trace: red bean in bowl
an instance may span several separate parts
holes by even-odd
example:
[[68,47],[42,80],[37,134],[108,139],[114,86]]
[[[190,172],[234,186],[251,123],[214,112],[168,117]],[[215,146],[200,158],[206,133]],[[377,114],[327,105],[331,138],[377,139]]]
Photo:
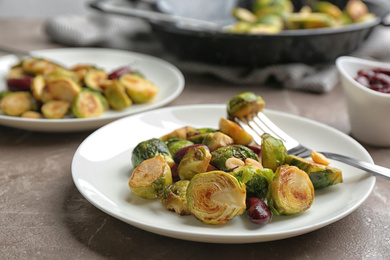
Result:
[[383,93],[390,93],[390,69],[384,68],[375,68],[371,69],[363,69],[359,70],[355,79],[358,82],[364,86],[373,90],[376,91]]

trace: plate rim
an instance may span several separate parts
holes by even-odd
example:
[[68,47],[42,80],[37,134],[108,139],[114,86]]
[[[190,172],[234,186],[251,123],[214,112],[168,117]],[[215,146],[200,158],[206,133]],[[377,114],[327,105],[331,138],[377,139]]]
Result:
[[[199,233],[193,233],[189,234],[182,230],[173,230],[168,228],[160,227],[157,229],[139,221],[130,220],[122,217],[103,207],[86,195],[76,178],[74,164],[78,153],[84,143],[88,142],[88,139],[96,133],[91,133],[80,145],[77,149],[72,160],[71,170],[72,172],[72,178],[78,190],[86,200],[99,209],[107,214],[135,227],[145,230],[149,232],[173,238],[197,242],[235,244],[253,243],[274,241],[297,236],[314,231],[331,224],[349,215],[364,203],[373,191],[376,181],[376,177],[364,172],[364,176],[370,179],[369,187],[365,193],[355,205],[348,210],[334,217],[307,228],[308,227],[291,229],[281,237],[279,233],[271,232],[259,238],[259,234],[247,235],[234,235],[235,240],[231,236],[223,237],[218,234],[208,234],[206,239],[205,234]],[[323,123],[296,115],[276,110],[264,109],[265,114],[273,114],[277,116],[288,117],[321,127],[340,135],[359,147],[365,158],[369,163],[374,161],[366,149],[357,141],[350,136],[334,128]],[[136,117],[145,114],[183,109],[200,107],[205,108],[226,108],[225,104],[202,104],[194,105],[183,105],[166,107],[138,114],[128,116],[115,121],[104,126],[102,128],[108,128],[119,121],[130,120],[129,118]]]

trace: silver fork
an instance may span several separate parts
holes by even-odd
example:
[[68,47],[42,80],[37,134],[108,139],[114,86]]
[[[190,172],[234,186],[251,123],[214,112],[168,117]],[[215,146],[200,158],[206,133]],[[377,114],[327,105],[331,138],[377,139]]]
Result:
[[[256,143],[261,144],[261,136],[265,133],[271,134],[274,137],[282,140],[289,154],[294,155],[305,158],[311,155],[312,150],[302,145],[296,140],[287,134],[270,120],[263,112],[260,112],[255,115],[238,118],[235,118],[235,121],[245,130],[252,135]],[[371,174],[385,179],[390,180],[390,169],[367,162],[363,161],[343,155],[338,154],[329,152],[320,152],[326,157],[352,166],[366,171]]]

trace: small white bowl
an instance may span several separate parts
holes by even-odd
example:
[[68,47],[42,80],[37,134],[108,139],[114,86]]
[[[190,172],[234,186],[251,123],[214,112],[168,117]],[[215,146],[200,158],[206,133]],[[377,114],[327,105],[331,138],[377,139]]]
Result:
[[339,72],[342,85],[346,96],[349,114],[349,119],[351,127],[351,135],[358,140],[364,143],[376,146],[386,147],[390,146],[390,94],[377,92],[366,87],[357,82],[355,79],[359,70],[363,69],[378,68],[390,68],[390,63],[387,63],[362,59],[353,57],[343,56],[336,59],[336,66]]

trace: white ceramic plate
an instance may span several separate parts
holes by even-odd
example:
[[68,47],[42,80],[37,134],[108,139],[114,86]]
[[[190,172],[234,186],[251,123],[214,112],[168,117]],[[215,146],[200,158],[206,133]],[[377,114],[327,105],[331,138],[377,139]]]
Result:
[[[144,104],[135,104],[121,111],[107,111],[102,116],[97,118],[79,119],[75,118],[67,119],[28,119],[17,117],[6,116],[0,112],[0,124],[3,125],[27,130],[51,132],[65,132],[89,130],[93,130],[119,118],[163,106],[176,98],[182,91],[184,87],[184,78],[182,74],[176,67],[169,63],[160,59],[150,56],[126,51],[98,48],[66,48],[62,49],[51,49],[31,52],[35,56],[47,58],[60,63],[66,66],[71,66],[82,63],[92,64],[109,72],[123,66],[130,66],[132,69],[141,71],[145,75],[147,79],[155,83],[159,88],[159,93],[152,102]],[[11,66],[17,63],[18,59],[13,55],[0,57],[0,91],[6,90],[6,83],[5,78]]]
[[[172,212],[165,210],[158,200],[147,200],[139,198],[132,194],[128,187],[128,181],[132,172],[131,155],[133,148],[140,142],[155,137],[159,137],[172,131],[177,128],[188,125],[198,127],[218,127],[219,118],[226,116],[226,107],[222,105],[193,105],[187,106],[164,108],[127,117],[106,125],[93,133],[81,144],[74,156],[72,164],[72,173],[75,184],[84,197],[94,205],[103,211],[136,227],[155,233],[180,239],[216,243],[246,243],[276,240],[299,235],[318,229],[334,222],[348,215],[364,202],[371,192],[375,184],[375,178],[362,171],[336,162],[331,163],[343,171],[344,183],[333,186],[317,192],[313,206],[306,212],[291,216],[274,216],[269,224],[262,226],[252,224],[245,214],[237,217],[222,225],[206,225],[197,220],[192,216],[179,216]],[[266,114],[278,125],[304,144],[317,150],[337,152],[371,162],[371,158],[367,151],[352,138],[330,127],[310,120],[287,114],[266,110]]]

